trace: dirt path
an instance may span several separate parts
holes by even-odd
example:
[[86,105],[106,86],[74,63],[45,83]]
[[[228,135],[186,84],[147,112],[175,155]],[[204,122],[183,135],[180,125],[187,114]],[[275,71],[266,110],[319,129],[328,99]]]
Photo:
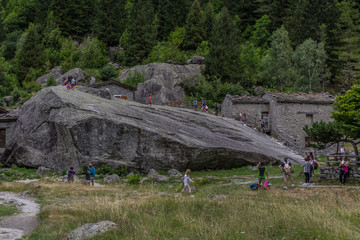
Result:
[[39,219],[36,215],[40,212],[40,207],[35,201],[35,200],[23,194],[17,194],[9,192],[0,192],[0,203],[7,203],[15,205],[21,212],[15,215],[7,217],[2,217],[0,220],[0,240],[14,240],[22,237],[22,236],[30,234],[37,226],[39,223]]

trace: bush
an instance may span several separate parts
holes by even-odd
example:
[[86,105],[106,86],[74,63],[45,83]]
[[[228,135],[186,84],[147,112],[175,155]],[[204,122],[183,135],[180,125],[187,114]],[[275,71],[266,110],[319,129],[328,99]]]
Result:
[[111,80],[117,77],[117,73],[118,73],[116,69],[114,69],[116,68],[110,65],[107,65],[105,66],[100,70],[101,80],[106,81]]
[[79,46],[79,60],[77,63],[78,66],[82,68],[100,68],[104,66],[109,60],[109,59],[105,44],[100,41],[96,38],[92,39],[90,38],[86,38],[84,42]]
[[110,166],[106,164],[104,165],[103,165],[99,168],[97,170],[97,174],[102,175],[110,174],[110,175],[114,174],[114,169]]
[[47,80],[46,85],[47,87],[54,86],[58,85],[57,84],[57,83],[53,76],[52,76]]
[[137,71],[132,71],[134,72],[130,72],[128,76],[125,80],[124,83],[135,88],[136,88],[139,83],[145,82],[146,78],[145,80],[144,74]]
[[129,175],[128,182],[130,184],[139,184],[140,180],[141,180],[141,176],[139,174],[135,174],[130,176]]
[[119,170],[118,168],[115,172],[117,175],[121,176],[125,176],[129,173],[128,172],[126,165],[122,165]]

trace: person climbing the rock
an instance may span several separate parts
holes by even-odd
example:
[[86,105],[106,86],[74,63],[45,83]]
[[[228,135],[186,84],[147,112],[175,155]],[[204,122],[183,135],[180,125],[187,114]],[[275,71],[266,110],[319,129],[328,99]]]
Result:
[[262,134],[263,133],[265,132],[265,123],[263,119],[262,118],[260,125]]
[[89,163],[90,171],[90,181],[92,186],[94,186],[95,171],[95,168],[91,165],[93,164]]
[[243,115],[242,110],[240,110],[239,115],[239,120],[242,121],[243,119]]
[[198,105],[197,99],[196,97],[193,103],[194,110],[197,111]]
[[261,188],[261,186],[264,190],[265,188],[265,183],[266,177],[269,178],[268,171],[267,172],[267,167],[261,162],[259,162],[256,168],[257,168],[259,172],[258,173],[258,187]]
[[195,197],[192,194],[191,190],[190,183],[194,182],[193,181],[190,177],[189,175],[191,171],[190,169],[187,169],[184,176],[183,177],[184,188],[182,189],[181,193],[184,193],[187,188],[191,197]]
[[218,102],[216,102],[215,107],[215,115],[217,116],[219,111]]
[[68,171],[68,181],[69,183],[74,182],[74,177],[76,174],[76,173],[73,168],[72,165]]
[[202,113],[205,109],[206,103],[207,102],[203,99],[205,98],[202,98],[201,109]]
[[150,108],[152,106],[153,102],[152,95],[149,96],[149,100]]
[[291,162],[286,158],[284,158],[284,160],[279,166],[280,169],[283,174],[284,180],[284,185],[285,183],[284,189],[287,189],[287,178],[290,178],[291,184],[292,187],[296,187],[295,186],[293,182],[292,171],[293,173],[293,166]]

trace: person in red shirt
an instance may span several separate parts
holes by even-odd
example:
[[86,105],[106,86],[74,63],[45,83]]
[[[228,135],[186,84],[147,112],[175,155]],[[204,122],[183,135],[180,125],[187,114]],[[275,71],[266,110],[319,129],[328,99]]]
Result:
[[152,95],[149,96],[149,102],[151,108],[153,102],[152,99]]

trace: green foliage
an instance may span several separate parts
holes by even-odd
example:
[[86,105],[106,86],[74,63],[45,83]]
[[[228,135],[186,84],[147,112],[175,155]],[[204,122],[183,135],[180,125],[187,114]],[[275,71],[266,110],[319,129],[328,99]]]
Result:
[[129,73],[127,77],[124,81],[124,83],[135,88],[136,88],[138,84],[144,82],[146,80],[143,73],[141,73],[137,71],[133,71]]
[[116,77],[117,77],[118,72],[117,71],[114,66],[110,65],[106,65],[100,70],[101,80],[105,81],[112,80]]
[[10,205],[2,204],[0,206],[0,217],[8,216],[15,215],[13,214],[20,212],[16,209],[18,208],[14,205]]
[[79,58],[79,53],[76,46],[71,38],[62,38],[60,41],[61,45],[60,54],[59,58],[60,58],[61,65],[64,71],[67,71],[75,67],[77,62]]
[[79,59],[76,65],[82,68],[100,68],[104,66],[109,60],[107,53],[105,44],[100,41],[96,38],[92,39],[90,38],[86,38],[83,43],[79,46]]
[[333,144],[341,142],[343,140],[343,136],[340,132],[340,130],[341,126],[336,122],[329,122],[327,123],[322,121],[320,122],[314,122],[312,126],[311,127],[307,126],[304,127],[304,130],[310,138],[311,138],[313,143],[309,143],[309,147],[314,147],[320,149],[325,149],[333,145]]
[[47,80],[46,85],[47,87],[54,86],[58,85],[57,84],[57,83],[53,76],[52,76]]
[[110,166],[106,164],[103,165],[97,169],[96,168],[96,173],[100,175],[104,175],[108,174],[110,175],[114,174],[114,169]]
[[139,184],[139,183],[141,179],[141,175],[137,174],[135,174],[128,177],[128,183],[131,184]]
[[115,171],[116,174],[120,176],[126,176],[128,174],[128,170],[126,165],[121,165],[121,167]]

